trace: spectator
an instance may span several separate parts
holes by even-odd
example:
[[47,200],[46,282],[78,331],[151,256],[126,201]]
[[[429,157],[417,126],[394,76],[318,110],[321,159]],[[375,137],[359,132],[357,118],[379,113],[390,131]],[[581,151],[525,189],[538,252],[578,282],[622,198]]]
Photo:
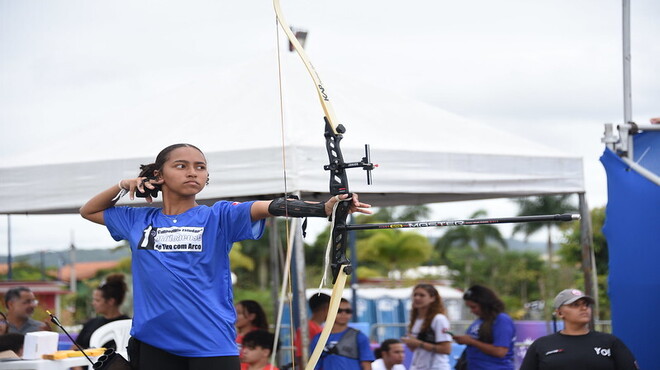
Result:
[[[308,323],[308,329],[310,342],[317,334],[322,332],[322,325],[326,320],[328,312],[330,300],[330,296],[323,293],[319,293],[309,297],[308,304],[311,311],[311,317]],[[302,355],[302,342],[300,336],[300,329],[297,329],[294,341],[296,356],[299,362]]]
[[[371,362],[375,359],[367,336],[358,330],[348,327],[352,317],[352,311],[350,303],[342,297],[336,319],[327,343],[315,368],[329,370],[337,369],[348,370],[352,369],[361,370],[371,370]],[[317,334],[313,339],[310,345],[310,353],[313,351],[321,335]]]
[[236,304],[235,308],[236,312],[236,322],[235,324],[237,332],[236,342],[239,346],[239,350],[245,335],[252,331],[260,329],[265,331],[269,330],[268,324],[265,312],[259,303],[253,300],[242,300]]
[[243,342],[240,355],[241,361],[241,370],[278,370],[278,368],[271,365],[269,362],[274,345],[274,334],[270,333],[267,331],[258,329],[247,333],[243,338]]
[[7,308],[7,313],[6,315],[8,327],[8,333],[14,333],[25,334],[30,332],[50,330],[50,325],[45,322],[38,321],[31,318],[38,303],[32,291],[26,287],[19,286],[8,290],[5,296],[5,304]]
[[559,293],[554,300],[554,315],[564,320],[564,329],[556,333],[539,338],[533,342],[527,351],[520,370],[558,370],[581,369],[625,370],[635,370],[639,368],[632,353],[621,340],[610,334],[592,331],[588,328],[591,320],[593,299],[576,289],[566,289]]
[[450,327],[449,321],[445,315],[445,308],[437,289],[431,284],[418,284],[413,288],[412,307],[408,329],[408,335],[401,339],[413,353],[411,370],[450,370],[448,353],[451,353],[451,335],[447,334]]
[[379,348],[375,350],[375,357],[377,358],[372,364],[372,370],[406,370],[405,366],[402,365],[405,359],[405,349],[403,343],[397,339],[387,339],[382,342]]
[[455,342],[469,346],[466,349],[468,369],[473,370],[513,370],[513,347],[515,336],[515,329],[513,321],[505,312],[504,304],[491,289],[478,285],[474,285],[464,293],[463,298],[472,313],[478,317],[469,327],[466,335],[453,336]]
[[[83,326],[76,340],[77,343],[83,348],[88,348],[90,345],[90,338],[94,331],[106,324],[117,320],[130,319],[130,317],[121,313],[119,309],[124,300],[127,290],[127,286],[124,280],[125,278],[123,274],[112,274],[107,277],[105,281],[96,288],[93,293],[92,305],[95,311],[99,316],[87,321]],[[116,344],[112,341],[103,345],[104,348],[111,348],[116,349]]]

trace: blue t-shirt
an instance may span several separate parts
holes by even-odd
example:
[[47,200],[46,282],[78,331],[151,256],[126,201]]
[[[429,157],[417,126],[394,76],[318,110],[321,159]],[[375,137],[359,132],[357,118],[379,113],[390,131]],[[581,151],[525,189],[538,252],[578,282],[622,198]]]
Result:
[[[501,358],[486,354],[477,348],[472,346],[467,347],[468,370],[513,370],[514,366],[513,355],[513,350],[515,338],[515,327],[512,319],[506,313],[499,313],[493,324],[492,330],[493,334],[493,346],[510,348],[505,357]],[[476,339],[479,337],[478,333],[483,320],[477,318],[469,327],[465,333]]]
[[239,203],[220,201],[211,206],[198,206],[176,216],[164,216],[160,208],[142,207],[113,207],[104,211],[105,224],[115,240],[128,240],[132,253],[134,315],[131,335],[142,341],[176,355],[188,357],[238,356],[235,340],[235,313],[229,261],[229,253],[234,242],[262,237],[264,229],[264,221],[251,222],[250,209],[253,202]]
[[[332,333],[329,337],[323,352],[314,370],[351,369],[362,370],[361,363],[363,361],[373,362],[375,358],[370,346],[369,340],[367,336],[361,332],[357,332],[357,346],[359,359],[355,359],[339,355],[333,354],[329,352],[339,341],[345,333],[347,333],[350,328],[338,333]],[[312,353],[317,344],[321,334],[317,334],[312,340],[310,346],[310,354]]]

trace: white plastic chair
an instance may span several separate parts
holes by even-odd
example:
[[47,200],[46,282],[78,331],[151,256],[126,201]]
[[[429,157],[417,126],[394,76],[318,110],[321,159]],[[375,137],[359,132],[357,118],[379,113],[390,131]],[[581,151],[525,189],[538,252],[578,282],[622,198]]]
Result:
[[114,340],[117,346],[116,352],[122,355],[126,359],[128,359],[126,347],[127,347],[130,336],[130,331],[132,324],[132,319],[124,319],[111,322],[100,327],[93,332],[90,338],[90,347],[95,348],[99,348],[109,341]]

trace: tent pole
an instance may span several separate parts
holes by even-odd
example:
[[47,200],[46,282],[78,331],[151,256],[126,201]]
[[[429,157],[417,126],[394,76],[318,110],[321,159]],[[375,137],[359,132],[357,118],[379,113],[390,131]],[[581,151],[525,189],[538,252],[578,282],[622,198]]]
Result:
[[585,285],[585,293],[594,298],[594,305],[590,326],[593,330],[595,327],[595,323],[599,318],[599,308],[597,276],[593,244],[592,226],[589,208],[586,199],[585,192],[578,193],[579,201],[579,208],[581,216],[580,223],[580,241],[582,249],[582,267]]
[[[631,85],[631,58],[630,35],[631,31],[630,24],[630,0],[622,0],[622,49],[623,65],[624,119],[624,126],[632,122],[632,108]],[[627,141],[626,143],[622,143],[625,147],[625,156],[630,159],[634,159],[633,152],[633,139],[626,128],[620,128],[620,138]],[[622,130],[626,131],[624,135],[622,135]]]
[[8,250],[7,261],[8,267],[7,280],[9,281],[13,280],[13,273],[12,268],[13,260],[12,262],[11,237],[11,218],[10,220],[11,215],[7,213],[7,244]]

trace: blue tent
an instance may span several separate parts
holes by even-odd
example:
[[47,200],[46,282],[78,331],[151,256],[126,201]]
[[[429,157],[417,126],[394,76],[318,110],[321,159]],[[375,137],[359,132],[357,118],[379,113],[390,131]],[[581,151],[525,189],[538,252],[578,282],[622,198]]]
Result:
[[[660,306],[660,274],[657,267],[660,262],[660,186],[646,177],[608,148],[600,159],[607,172],[608,194],[608,202],[606,212],[606,220],[603,230],[608,242],[609,258],[609,294],[611,302],[613,332],[632,350],[638,361],[641,368],[651,368],[657,365],[656,335],[660,330],[660,320],[657,320],[657,311]],[[633,162],[656,175],[660,173],[660,132],[645,132],[634,137],[634,155]]]

